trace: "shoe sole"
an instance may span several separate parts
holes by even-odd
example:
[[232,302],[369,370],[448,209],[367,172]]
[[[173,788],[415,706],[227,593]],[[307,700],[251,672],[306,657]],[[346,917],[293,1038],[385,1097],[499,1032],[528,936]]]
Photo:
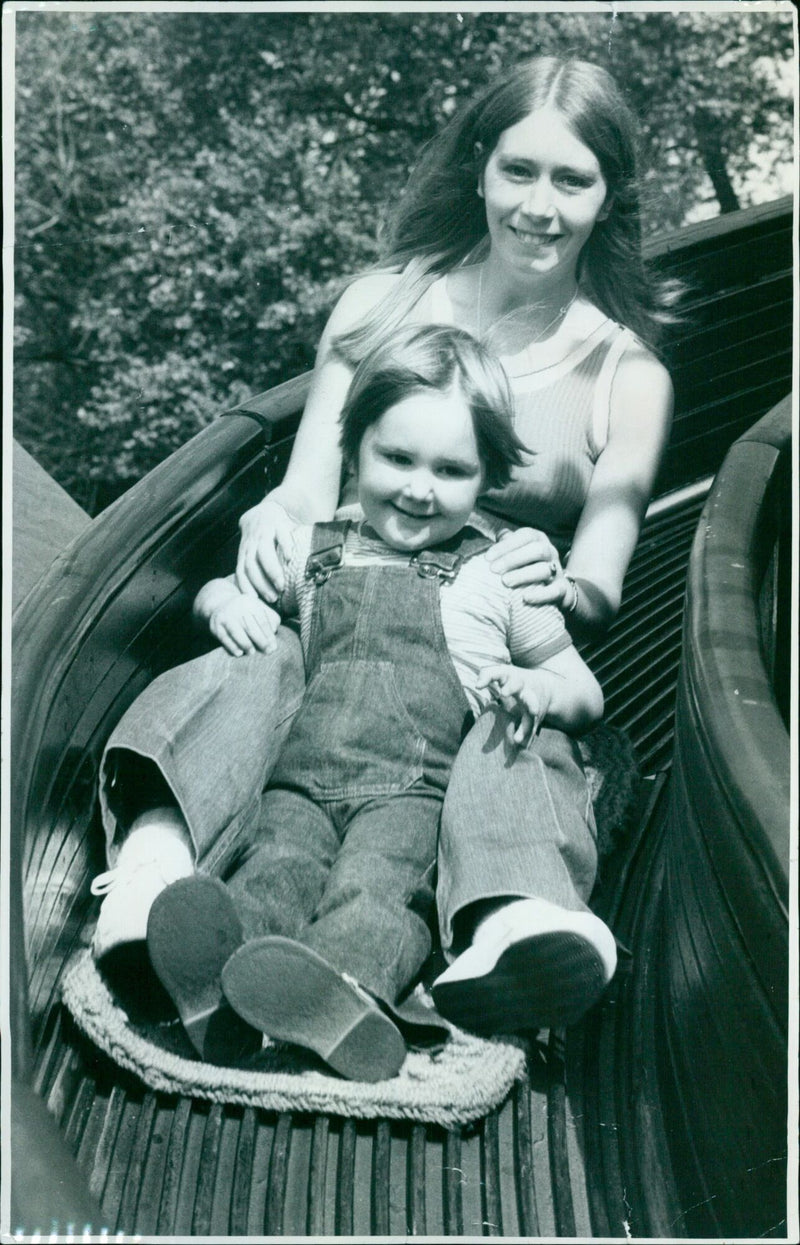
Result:
[[577,1022],[602,995],[607,985],[605,967],[601,956],[590,941],[573,932],[558,931],[539,934],[517,942],[502,951],[485,974],[432,985],[431,992],[438,1011],[457,1026],[479,1033],[512,1033],[538,1029],[567,1027]]
[[154,971],[174,1003],[192,1045],[204,1060],[217,1064],[233,1063],[257,1052],[263,1044],[262,1033],[247,1026],[230,1009],[223,996],[220,978],[225,963],[242,943],[242,929],[229,892],[219,879],[194,876],[172,883],[156,898],[150,912],[147,929],[147,948]]
[[348,1079],[374,1082],[396,1076],[406,1056],[406,1047],[398,1028],[378,1007],[359,993],[340,973],[309,948],[282,937],[270,936],[248,941],[228,961],[222,975],[222,988],[229,1003],[240,1016],[273,1038],[311,1049],[336,1071]]

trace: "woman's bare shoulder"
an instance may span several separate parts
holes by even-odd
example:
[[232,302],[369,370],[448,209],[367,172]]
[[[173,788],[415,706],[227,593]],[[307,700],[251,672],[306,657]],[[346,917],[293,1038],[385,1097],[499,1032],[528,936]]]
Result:
[[612,388],[609,432],[625,437],[634,426],[640,430],[649,425],[654,436],[659,440],[667,434],[672,417],[674,398],[673,384],[667,368],[653,352],[637,338],[633,338],[624,351],[619,361]]
[[669,372],[663,363],[652,350],[640,338],[629,332],[629,340],[623,352],[618,365],[621,376],[629,376],[636,380],[647,380],[662,385],[667,385],[671,384]]
[[397,272],[382,271],[359,276],[349,284],[340,297],[331,315],[329,326],[339,333],[347,331],[378,306],[391,292],[400,280],[400,276]]

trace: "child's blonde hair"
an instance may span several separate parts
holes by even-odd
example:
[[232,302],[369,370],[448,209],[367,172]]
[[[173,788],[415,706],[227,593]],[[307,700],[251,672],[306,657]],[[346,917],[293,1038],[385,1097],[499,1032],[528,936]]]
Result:
[[513,403],[506,375],[498,359],[466,331],[449,326],[405,324],[399,327],[371,350],[356,367],[341,415],[340,443],[347,465],[357,464],[359,448],[365,432],[393,406],[419,391],[433,390],[445,393],[455,384],[461,391],[471,413],[486,489],[501,488],[510,480],[513,466],[522,464],[526,448],[513,429]]

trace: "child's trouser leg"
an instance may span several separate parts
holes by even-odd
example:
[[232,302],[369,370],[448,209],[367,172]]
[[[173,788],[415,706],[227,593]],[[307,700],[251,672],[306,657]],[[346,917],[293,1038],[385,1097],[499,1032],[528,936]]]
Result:
[[428,921],[433,905],[436,850],[441,801],[437,793],[412,789],[400,796],[372,798],[346,814],[345,836],[329,875],[313,921],[302,935],[302,941],[391,1007],[417,974],[432,948]]
[[302,697],[304,682],[302,655],[297,635],[285,628],[279,628],[277,651],[235,659],[220,648],[164,673],[144,690],[120,721],[108,741],[101,765],[100,798],[109,862],[114,865],[119,845],[134,818],[152,806],[175,803],[187,825],[199,867],[207,871],[217,870],[248,823]]
[[441,801],[438,795],[422,791],[393,797],[318,806],[301,792],[275,788],[264,793],[259,816],[259,844],[228,882],[247,939],[270,933],[299,940],[391,1006],[414,977],[429,954],[431,941],[428,918],[432,910],[436,847]]
[[561,732],[544,728],[525,750],[509,748],[505,734],[507,716],[491,707],[478,720],[461,747],[454,765],[442,813],[437,898],[442,946],[447,951],[454,947],[454,921],[458,935],[458,915],[481,901],[511,897],[540,897],[568,909],[584,910],[594,884],[597,865],[596,831],[588,788],[574,742]]
[[[259,1032],[270,1030],[264,1024],[243,1027],[230,1013],[223,991],[222,976],[226,964],[243,943],[251,947],[265,934],[294,938],[306,927],[319,900],[339,840],[330,818],[301,793],[275,788],[264,793],[248,829],[253,845],[228,882],[200,874],[169,885],[153,902],[147,929],[147,948],[158,977],[175,1004],[187,1033],[201,1055],[213,1062],[226,1062],[252,1047]],[[247,1000],[262,993],[252,971],[247,971],[245,984]]]
[[[425,918],[432,905],[436,838],[441,802],[438,796],[418,791],[408,796],[326,805],[339,830],[321,809],[295,804],[293,831],[298,831],[303,818],[303,839],[315,839],[315,851],[295,851],[294,869],[287,860],[293,840],[283,825],[251,861],[230,882],[239,910],[249,910],[246,925],[284,926],[285,936],[252,937],[228,960],[221,977],[225,996],[240,1016],[272,1036],[311,1048],[344,1076],[373,1081],[396,1075],[405,1057],[405,1044],[399,1027],[374,1001],[375,997],[391,1006],[420,968],[430,949],[430,935]],[[330,855],[335,855],[313,920],[302,930],[295,929],[298,909],[309,902],[310,888],[301,879],[307,870],[317,885]],[[269,812],[288,811],[294,792],[279,792]],[[433,1028],[426,1016],[424,1028]]]
[[333,821],[324,807],[319,806],[303,793],[291,789],[276,788],[264,791],[253,827],[254,844],[227,884],[242,923],[245,940],[268,934],[296,938],[306,930],[318,906],[339,847],[339,837]]

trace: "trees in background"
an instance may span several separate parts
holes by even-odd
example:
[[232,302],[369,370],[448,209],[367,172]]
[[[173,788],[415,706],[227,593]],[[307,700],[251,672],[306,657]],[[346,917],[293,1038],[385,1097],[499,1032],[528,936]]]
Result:
[[607,14],[403,12],[341,13],[37,11],[17,13],[16,116],[15,435],[81,503],[93,512],[211,420],[219,410],[310,367],[323,322],[344,278],[375,260],[382,209],[398,195],[415,154],[461,103],[503,66],[537,52],[570,52],[607,65],[623,84],[642,123],[653,200],[647,207],[646,232],[661,232],[694,217],[781,194],[780,175],[792,159],[791,20],[788,12],[631,12],[618,7]]

